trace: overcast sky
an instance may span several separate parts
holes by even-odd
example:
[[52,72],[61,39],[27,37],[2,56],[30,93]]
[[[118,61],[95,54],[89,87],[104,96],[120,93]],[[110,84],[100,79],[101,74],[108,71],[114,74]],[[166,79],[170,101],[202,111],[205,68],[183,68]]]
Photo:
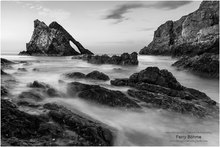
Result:
[[17,53],[22,50],[26,50],[25,44],[30,40],[34,28],[33,21],[37,19],[44,21],[48,26],[52,21],[56,21],[60,24],[77,40],[82,43],[84,47],[89,49],[95,53],[117,53],[138,51],[152,41],[154,32],[160,25],[168,20],[178,20],[181,16],[186,15],[198,9],[201,2],[199,1],[147,1],[135,2],[119,1],[121,2],[114,1],[108,2],[104,1],[86,2],[69,1],[61,2],[57,1],[37,2],[20,1],[20,2],[1,1],[1,49],[2,53],[11,52]]

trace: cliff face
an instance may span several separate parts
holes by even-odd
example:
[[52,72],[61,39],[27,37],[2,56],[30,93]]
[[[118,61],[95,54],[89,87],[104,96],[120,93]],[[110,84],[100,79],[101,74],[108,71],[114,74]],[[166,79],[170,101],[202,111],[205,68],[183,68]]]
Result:
[[181,59],[172,65],[182,69],[188,69],[197,73],[204,76],[219,78],[219,1],[203,1],[200,5],[199,9],[192,13],[183,17],[176,21],[168,21],[160,26],[158,28],[154,33],[154,37],[152,42],[148,46],[141,49],[140,54],[146,54],[161,55],[169,55],[177,57],[181,57]]
[[[92,52],[86,49],[77,41],[60,25],[56,22],[52,22],[48,27],[45,23],[35,19],[34,24],[34,31],[30,41],[26,45],[27,51],[24,51],[20,52],[20,54],[37,55],[66,56],[76,55],[83,54],[93,54]],[[70,41],[75,44],[79,51],[80,52],[78,52],[71,47],[70,42]]]
[[198,43],[206,41],[208,42],[209,41],[218,39],[219,31],[219,2],[217,1],[203,1],[200,6],[199,9],[192,13],[183,17],[176,21],[168,21],[160,26],[158,28],[154,33],[154,37],[152,42],[146,47],[143,48],[140,52],[140,54],[151,54],[172,55],[172,48],[185,43]]

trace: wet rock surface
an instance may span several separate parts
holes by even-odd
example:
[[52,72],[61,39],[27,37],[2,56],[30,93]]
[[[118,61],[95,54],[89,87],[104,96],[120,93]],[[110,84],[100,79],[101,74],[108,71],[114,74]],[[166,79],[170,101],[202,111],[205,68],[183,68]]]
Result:
[[50,110],[48,114],[54,121],[60,124],[66,125],[66,127],[70,130],[75,132],[75,133],[80,136],[77,138],[81,138],[80,144],[85,145],[113,145],[113,135],[111,131],[105,126],[100,123],[90,120],[87,119],[81,116],[74,113],[62,106],[57,105],[48,103],[47,105],[46,103],[43,107],[49,110]]
[[117,86],[128,86],[136,88],[128,90],[128,94],[133,97],[145,102],[148,106],[157,108],[170,110],[176,112],[190,114],[194,116],[203,117],[210,115],[214,112],[216,114],[219,112],[218,108],[217,103],[210,98],[204,93],[194,89],[189,88],[182,86],[170,72],[166,70],[161,70],[156,67],[149,67],[137,73],[132,74],[129,78],[111,80],[111,84]]
[[43,88],[44,89],[49,88],[51,87],[47,84],[43,82],[35,81],[32,83],[30,83],[26,86],[33,88]]
[[91,72],[86,75],[80,72],[67,73],[63,75],[68,78],[77,78],[82,79],[80,78],[88,79],[101,80],[105,81],[109,80],[109,79],[108,75],[105,74],[101,72],[97,71],[93,71]]
[[1,75],[9,75],[7,73],[2,70],[1,71]]
[[32,115],[19,110],[17,106],[8,100],[2,99],[1,100],[1,145],[26,146],[31,146],[35,145],[39,146],[47,146],[56,145],[54,146],[63,145],[70,145],[74,146],[79,145],[95,146],[102,145],[108,146],[109,145],[113,145],[113,141],[114,137],[112,132],[109,127],[104,125],[100,123],[81,116],[69,110],[62,106],[56,104],[50,103],[44,104],[43,107],[47,111],[43,114],[37,115]]
[[33,100],[37,102],[42,101],[44,98],[43,93],[42,95],[41,91],[33,90],[29,90],[31,91],[27,91],[20,93],[22,94],[19,94],[18,98],[21,99],[29,99]]
[[130,54],[126,53],[124,53],[119,56],[115,55],[111,56],[111,57],[107,55],[88,55],[72,57],[72,59],[82,59],[88,61],[89,63],[96,64],[107,64],[124,65],[138,65],[138,61],[137,56],[138,54],[135,52],[134,52]]
[[10,68],[12,67],[10,65],[15,63],[13,62],[3,58],[1,58],[1,69]]
[[[23,55],[30,55],[59,56],[67,56],[83,54],[93,54],[92,52],[82,46],[82,44],[75,40],[61,25],[56,22],[52,22],[48,27],[45,23],[35,19],[34,24],[34,31],[31,40],[26,45],[26,51],[23,51],[18,54]],[[79,52],[78,52],[70,45],[70,41],[78,47]]]
[[71,82],[73,83],[69,83],[68,86],[67,90],[68,94],[74,97],[77,96],[85,100],[86,100],[100,104],[112,107],[118,107],[135,108],[140,108],[140,106],[134,101],[126,96],[126,95],[119,91],[110,90],[99,86],[97,85],[92,85],[84,84],[77,82]]
[[101,72],[97,71],[93,71],[93,72],[87,74],[86,77],[86,78],[100,80],[106,81],[109,80],[109,77],[105,74]]
[[21,99],[31,99],[37,102],[41,101],[45,99],[45,97],[58,97],[62,96],[62,97],[66,96],[64,94],[59,92],[59,91],[55,89],[51,86],[43,82],[35,81],[32,83],[30,83],[26,86],[32,88],[31,90],[25,91],[20,94],[19,94],[18,98]]
[[5,72],[1,69],[1,96],[4,97],[10,95],[10,91],[8,90],[11,90],[17,83],[17,82],[14,77],[10,74]]
[[[44,82],[48,80],[36,81],[43,78],[37,76],[34,80],[23,87],[17,87],[25,90],[18,93],[14,92],[12,86],[16,85],[13,73],[9,70],[2,71],[1,100],[1,145],[14,146],[97,146],[101,145],[105,146],[114,145],[115,141],[115,130],[104,124],[83,113],[84,109],[75,108],[79,99],[82,99],[91,104],[92,108],[99,107],[109,111],[111,115],[112,108],[118,112],[122,112],[126,114],[135,114],[139,112],[145,116],[145,107],[150,108],[151,111],[166,110],[179,113],[180,117],[185,116],[182,114],[190,115],[201,118],[218,114],[218,104],[209,98],[206,94],[194,89],[189,88],[182,86],[170,72],[166,70],[161,70],[156,67],[149,67],[142,71],[133,74],[128,78],[111,80],[111,84],[115,86],[111,86],[106,82],[91,81],[95,83],[102,83],[99,85],[92,85],[76,82],[68,83],[61,80],[56,82],[63,88],[68,88],[63,91],[51,84]],[[68,74],[69,78],[89,78],[101,80],[109,80],[109,77],[103,73],[97,71],[93,71],[87,75],[79,72]],[[102,87],[101,85],[108,87],[109,86],[114,89],[118,86],[126,86],[131,88],[125,92],[123,91],[112,90]],[[28,72],[38,74],[42,71],[36,73],[32,71],[34,67],[30,67],[27,72],[19,72],[23,77],[20,79],[24,79]],[[18,84],[23,84],[28,82],[17,79]],[[124,69],[118,68],[113,70],[119,71]],[[73,105],[67,102],[77,102]],[[18,64],[22,64],[28,62],[23,61]],[[16,73],[18,68],[13,68]],[[63,105],[59,102],[62,98]]]
[[87,76],[83,73],[79,72],[75,72],[71,73],[67,73],[63,75],[65,75],[65,77],[70,78],[84,78]]
[[182,90],[183,88],[183,87],[169,71],[165,70],[166,69],[161,70],[157,67],[149,67],[144,70],[140,71],[139,73],[135,73],[130,76],[129,79],[120,79],[112,80],[111,83],[113,85],[120,86],[120,83],[127,85],[134,83],[147,83],[155,85],[159,85],[160,86],[174,89],[178,90]]
[[8,94],[8,89],[6,87],[2,86],[1,87],[1,96],[7,96]]
[[171,65],[174,66],[175,66],[180,69],[190,69],[188,70],[193,71],[201,75],[206,77],[219,78],[219,55],[209,53],[205,53],[201,55],[197,55],[192,57],[183,57],[179,60],[173,64]]
[[27,72],[27,69],[25,68],[18,68],[18,71]]

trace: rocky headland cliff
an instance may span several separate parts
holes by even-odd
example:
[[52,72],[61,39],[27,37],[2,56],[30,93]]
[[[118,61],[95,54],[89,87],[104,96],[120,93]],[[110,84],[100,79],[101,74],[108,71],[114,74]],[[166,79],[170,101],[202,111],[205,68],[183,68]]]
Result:
[[[54,21],[48,27],[44,22],[37,20],[34,21],[34,29],[33,34],[30,41],[26,45],[26,51],[23,51],[18,54],[23,55],[39,55],[58,56],[67,56],[85,54],[93,54],[92,52],[87,49],[84,48],[81,43],[75,40],[61,25]],[[70,44],[70,40],[73,44],[75,44],[79,51],[78,53]]]
[[145,55],[168,55],[176,57],[181,57],[180,60],[173,64],[175,66],[191,70],[209,77],[219,77],[219,1],[203,1],[200,5],[199,9],[193,12],[188,15],[182,17],[176,21],[168,21],[160,26],[158,28],[154,33],[154,37],[152,42],[148,46],[141,49],[139,53]]

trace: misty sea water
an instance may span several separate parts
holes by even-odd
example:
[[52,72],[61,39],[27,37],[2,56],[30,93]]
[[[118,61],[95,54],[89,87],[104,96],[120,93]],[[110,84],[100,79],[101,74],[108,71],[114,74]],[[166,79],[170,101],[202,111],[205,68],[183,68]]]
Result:
[[[156,66],[162,69],[166,69],[172,73],[182,85],[199,90],[207,94],[211,98],[219,103],[219,81],[216,79],[211,79],[198,76],[188,71],[180,71],[170,65],[177,60],[173,58],[165,56],[148,56],[138,55],[139,65],[137,66],[124,66],[105,64],[101,65],[91,64],[85,61],[76,59],[71,59],[71,56],[63,57],[17,56],[19,55],[1,55],[1,57],[15,62],[23,61],[27,61],[27,63],[21,63],[12,65],[12,68],[3,70],[15,77],[18,82],[14,86],[12,93],[13,95],[17,95],[28,89],[27,84],[36,80],[42,82],[44,82],[52,86],[61,91],[65,92],[66,87],[59,82],[60,80],[67,82],[77,81],[83,83],[92,84],[96,84],[106,88],[126,92],[129,87],[116,87],[111,85],[109,81],[105,82],[92,80],[78,79],[70,79],[64,78],[63,74],[69,72],[81,72],[86,74],[94,70],[100,71],[108,75],[110,79],[121,78],[127,78],[132,74],[140,71],[150,66]],[[48,102],[55,102],[63,105],[70,109],[76,109],[112,127],[117,130],[117,137],[114,145],[179,145],[179,142],[171,142],[176,139],[176,135],[168,132],[183,132],[187,131],[198,132],[198,131],[211,132],[211,134],[202,134],[204,139],[209,141],[207,142],[201,142],[196,144],[191,142],[185,142],[180,145],[216,145],[218,142],[218,120],[214,119],[205,119],[203,120],[186,116],[163,110],[144,108],[143,112],[137,112],[129,110],[117,109],[101,106],[97,104],[92,104],[84,100],[77,98],[66,98],[58,97],[54,98],[48,98],[43,101]],[[33,114],[37,114],[38,112],[31,109],[23,109],[27,112]],[[28,72],[23,72],[16,70],[19,68],[26,68]],[[33,71],[33,69],[38,69],[38,71]]]

